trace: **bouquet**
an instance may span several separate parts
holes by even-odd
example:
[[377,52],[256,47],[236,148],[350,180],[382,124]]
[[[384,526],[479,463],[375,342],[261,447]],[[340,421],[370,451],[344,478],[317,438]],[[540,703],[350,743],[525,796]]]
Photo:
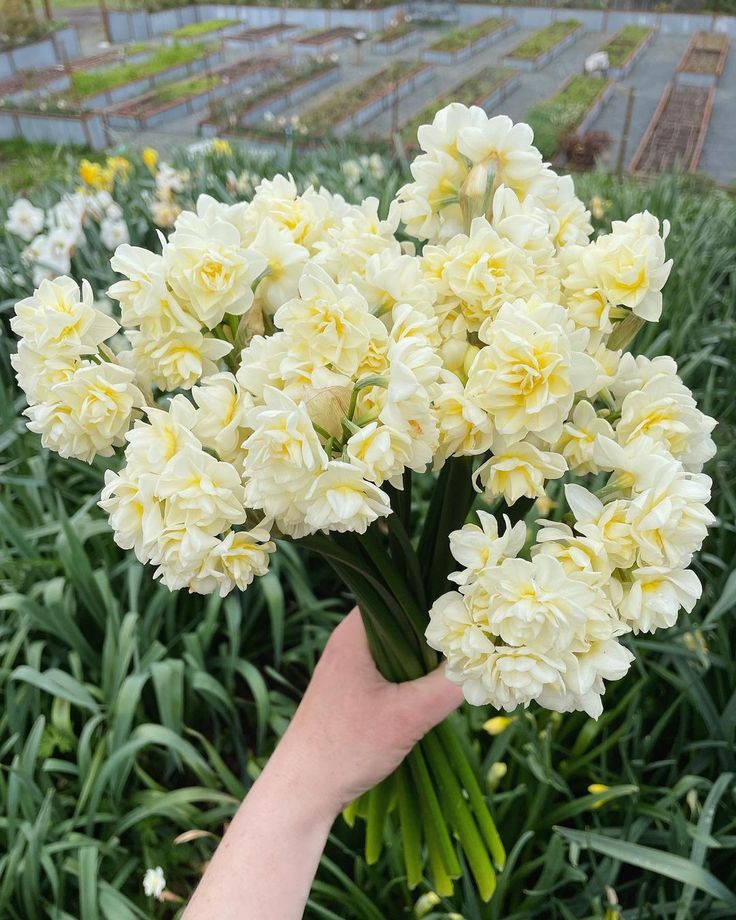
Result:
[[[624,677],[633,659],[622,637],[669,626],[698,599],[702,587],[688,566],[712,522],[704,464],[714,453],[712,420],[699,411],[672,358],[635,356],[624,350],[644,322],[657,322],[671,265],[664,256],[668,224],[645,212],[612,224],[612,232],[593,239],[589,216],[569,177],[556,176],[535,148],[530,127],[453,103],[417,132],[422,151],[411,164],[411,178],[383,215],[373,197],[353,206],[321,187],[299,192],[289,175],[260,182],[251,200],[229,205],[201,195],[194,212],[182,211],[158,253],[121,244],[110,264],[122,277],[107,293],[120,307],[120,322],[94,308],[90,285],[49,278],[16,307],[14,368],[28,399],[28,425],[50,450],[89,462],[121,452],[123,461],[106,472],[100,501],[119,545],[134,552],[169,589],[226,595],[265,573],[279,540],[297,541],[325,558],[357,599],[377,664],[390,680],[412,679],[446,660],[447,676],[462,687],[468,703],[510,711],[530,704],[599,717],[606,682]],[[366,859],[378,859],[386,820],[399,817],[408,885],[420,882],[426,855],[435,888],[446,895],[466,864],[483,899],[490,899],[506,857],[468,748],[450,720],[426,735],[395,774],[347,809],[347,819],[366,818]],[[417,526],[417,491],[428,504]]]

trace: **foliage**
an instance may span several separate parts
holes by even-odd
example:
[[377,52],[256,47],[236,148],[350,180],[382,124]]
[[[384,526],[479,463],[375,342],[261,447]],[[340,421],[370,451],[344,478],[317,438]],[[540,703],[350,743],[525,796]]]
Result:
[[374,38],[375,42],[390,42],[395,41],[415,31],[416,27],[415,22],[404,20],[392,24],[375,34]]
[[125,63],[105,70],[88,72],[82,71],[75,71],[72,77],[73,92],[76,96],[83,97],[99,94],[137,79],[141,79],[193,61],[207,53],[210,49],[203,42],[184,45],[175,45],[160,48],[145,60],[132,63]]
[[469,26],[454,29],[445,34],[442,38],[430,46],[430,50],[440,52],[456,52],[507,26],[508,20],[497,18],[490,18]]
[[609,59],[610,67],[620,67],[626,62],[631,54],[646,40],[653,30],[649,27],[630,24],[626,26],[613,36],[600,50],[607,52]]
[[409,119],[401,128],[401,140],[406,145],[412,147],[417,145],[417,130],[420,125],[431,123],[436,112],[445,105],[451,102],[458,102],[468,106],[479,104],[501,85],[513,75],[514,71],[509,68],[505,68],[489,66],[482,69],[427,105]]
[[36,19],[32,4],[24,0],[3,0],[0,4],[0,51],[18,47],[47,37],[63,24],[59,22]]
[[38,142],[30,143],[22,139],[17,138],[6,140],[0,140],[0,193],[20,194],[29,189],[63,181],[69,175],[69,157],[82,157],[95,158],[94,152],[81,148],[60,147],[49,143]]
[[595,76],[575,75],[567,81],[560,91],[552,97],[534,105],[527,114],[526,120],[534,130],[535,144],[546,158],[552,157],[558,150],[560,137],[574,131],[588,110],[609,85],[607,81]]
[[539,30],[533,34],[513,50],[507,57],[533,60],[553,48],[581,26],[580,21],[573,19],[556,21],[546,27]]
[[[0,916],[15,920],[56,916],[116,919],[175,916],[181,904],[146,905],[140,886],[145,867],[163,865],[171,890],[186,898],[235,806],[285,729],[324,640],[351,601],[317,560],[281,546],[271,573],[242,595],[204,600],[168,593],[113,543],[95,503],[99,471],[39,451],[37,438],[25,432],[7,362],[10,340],[0,340],[0,693],[4,702],[0,721]],[[480,762],[502,837],[517,843],[493,901],[484,907],[462,888],[451,900],[431,897],[425,883],[409,895],[401,878],[400,841],[391,837],[378,863],[368,867],[359,847],[361,832],[336,822],[307,909],[308,920],[408,920],[421,893],[426,920],[461,916],[469,920],[560,920],[625,917],[629,920],[724,920],[734,916],[736,825],[736,705],[734,476],[736,419],[732,388],[736,351],[736,203],[725,194],[676,178],[643,187],[593,173],[578,180],[579,194],[605,211],[600,227],[644,207],[672,221],[667,253],[675,259],[662,321],[641,334],[638,351],[673,354],[704,411],[720,419],[712,508],[719,519],[697,564],[706,591],[695,613],[660,638],[636,638],[637,670],[607,692],[605,713],[596,724],[579,713],[562,716],[534,709],[481,729],[488,712],[464,710],[458,717]],[[173,165],[192,170],[191,197],[205,190],[231,201],[225,174],[247,168],[272,174],[278,164],[235,151],[223,153],[177,153]],[[115,192],[140,245],[155,240],[141,200],[147,171],[133,156],[128,185]],[[356,151],[340,148],[288,163],[301,184],[314,169],[326,184],[352,198],[340,179],[342,162]],[[86,274],[102,258],[92,243],[74,270]],[[398,175],[367,190],[392,196]],[[59,189],[47,184],[35,198],[50,202]],[[0,229],[3,265],[15,263]],[[94,283],[102,288],[112,280],[96,271]]]
[[209,91],[221,83],[222,78],[215,74],[204,74],[156,87],[146,98],[146,103],[167,104]]
[[237,24],[240,20],[229,18],[218,18],[196,23],[180,27],[169,34],[175,39],[186,39],[207,34],[211,32],[220,30]]

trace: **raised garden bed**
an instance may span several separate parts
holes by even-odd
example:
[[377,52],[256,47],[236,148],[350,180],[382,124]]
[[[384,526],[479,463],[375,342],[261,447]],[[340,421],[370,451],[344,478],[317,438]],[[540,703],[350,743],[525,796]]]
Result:
[[453,29],[436,42],[422,52],[422,59],[430,63],[447,64],[455,64],[464,60],[500,40],[516,28],[515,21],[508,19],[490,18],[469,26]]
[[410,149],[418,147],[417,132],[420,125],[430,124],[439,109],[452,102],[458,102],[468,106],[475,105],[488,110],[498,105],[518,87],[521,78],[519,73],[509,68],[493,67],[489,66],[474,74],[447,93],[434,100],[402,124],[400,131],[401,141]]
[[280,23],[259,28],[248,29],[228,35],[225,39],[226,46],[240,51],[256,51],[268,46],[281,43],[285,37],[300,29],[299,25]]
[[544,28],[537,31],[505,56],[513,66],[524,71],[535,71],[541,69],[558,56],[580,37],[583,32],[583,26],[580,21],[572,19],[555,22]]
[[209,117],[200,123],[200,133],[205,137],[212,137],[227,133],[236,134],[241,127],[256,124],[268,113],[276,117],[286,110],[338,81],[340,76],[340,66],[335,63],[324,61],[319,63],[315,62],[306,67],[280,75],[278,79],[251,93],[242,101],[237,99],[235,107],[231,105],[231,100],[226,99],[212,106]]
[[145,129],[152,128],[180,117],[200,111],[216,100],[224,96],[241,92],[247,87],[271,78],[279,71],[280,63],[275,59],[262,59],[250,61],[243,61],[203,74],[180,81],[159,86],[144,95],[108,110],[106,119],[109,126],[118,129]]
[[0,109],[0,139],[22,138],[30,142],[45,142],[61,145],[71,145],[84,146],[94,149],[104,149],[109,145],[107,132],[104,120],[100,113],[78,111],[65,113],[57,111],[25,110],[18,108],[12,110]]
[[294,52],[311,54],[328,55],[352,43],[357,30],[347,27],[337,27],[332,29],[310,32],[296,39],[291,46]]
[[[362,82],[333,92],[327,100],[312,107],[287,129],[301,136],[304,141],[321,140],[330,135],[344,136],[360,127],[427,82],[432,76],[432,67],[421,62],[397,61]],[[249,136],[259,140],[277,142],[284,139],[285,130],[268,122],[250,129]]]
[[40,70],[28,71],[21,71],[0,81],[0,107],[7,103],[21,104],[34,98],[43,97],[53,93],[63,93],[71,87],[71,73],[58,66]]
[[600,50],[608,55],[609,63],[608,74],[611,78],[619,80],[624,78],[630,73],[638,59],[653,41],[655,30],[645,26],[627,25],[612,37]]
[[203,39],[210,40],[223,37],[241,30],[243,25],[241,20],[229,18],[218,18],[202,22],[189,24],[173,30],[166,38],[166,44],[176,44],[180,42],[187,42],[193,39],[199,40]]
[[724,33],[697,32],[692,37],[678,65],[675,80],[678,85],[685,85],[711,87],[717,84],[723,72],[730,45],[730,37]]
[[76,29],[68,26],[61,26],[54,29],[47,35],[39,39],[4,48],[0,53],[0,80],[21,71],[47,68],[56,65],[62,65],[65,60],[79,56],[80,52],[79,40]]
[[127,63],[105,71],[88,73],[80,72],[72,77],[72,92],[80,105],[88,110],[112,106],[134,98],[161,85],[191,77],[223,62],[224,58],[220,47],[195,44],[159,48],[156,53],[141,63]]
[[708,130],[716,87],[677,85],[672,81],[666,87],[648,127],[635,153],[630,166],[631,171],[650,175],[679,169],[691,173],[696,170]]
[[555,95],[533,106],[527,114],[526,120],[534,131],[534,142],[546,160],[551,158],[557,153],[559,137],[573,133],[583,133],[588,130],[612,95],[614,89],[612,81],[595,76],[577,74],[569,78]]
[[376,52],[382,54],[395,54],[416,43],[421,39],[421,33],[413,23],[403,21],[392,25],[378,33],[375,37],[373,47]]

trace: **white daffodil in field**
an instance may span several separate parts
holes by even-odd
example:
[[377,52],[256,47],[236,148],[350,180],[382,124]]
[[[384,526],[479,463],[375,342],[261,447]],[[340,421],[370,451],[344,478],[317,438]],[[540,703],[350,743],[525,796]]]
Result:
[[143,887],[145,896],[160,900],[166,888],[166,881],[163,870],[160,866],[147,869],[143,878]]

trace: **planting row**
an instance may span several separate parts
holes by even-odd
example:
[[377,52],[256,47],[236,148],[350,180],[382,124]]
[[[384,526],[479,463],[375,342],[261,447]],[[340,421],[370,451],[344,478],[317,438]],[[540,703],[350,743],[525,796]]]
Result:
[[667,85],[648,127],[631,162],[631,171],[646,174],[654,174],[678,169],[688,172],[694,172],[698,164],[709,126],[716,86],[697,86],[679,85],[672,82]]
[[428,62],[443,64],[456,64],[497,42],[516,28],[514,21],[509,19],[489,18],[471,26],[453,29],[432,45],[422,53],[422,59]]
[[608,75],[614,79],[623,79],[630,73],[638,59],[644,52],[654,38],[655,30],[645,26],[627,25],[602,46],[600,51],[606,53],[609,62]]
[[468,106],[476,105],[488,111],[498,105],[518,87],[520,80],[519,72],[507,68],[485,67],[447,92],[427,105],[403,123],[400,128],[401,140],[406,147],[413,148],[418,146],[417,133],[419,125],[431,123],[437,110],[452,102],[458,102]]
[[534,71],[539,70],[561,54],[583,34],[583,27],[580,21],[573,19],[557,21],[531,35],[506,56],[509,61],[515,68],[526,71]]
[[200,133],[207,138],[228,132],[233,133],[244,127],[256,124],[268,116],[269,120],[280,115],[286,110],[338,81],[340,74],[340,66],[330,61],[314,60],[301,67],[286,66],[274,80],[269,80],[261,87],[255,89],[248,87],[244,90],[242,98],[224,99],[211,106],[209,116],[200,123]]
[[676,76],[676,82],[681,85],[708,86],[715,86],[722,75],[729,49],[730,41],[727,35],[720,33],[698,32],[691,39],[678,65]]
[[534,131],[534,142],[545,158],[553,158],[558,151],[561,140],[567,135],[585,132],[598,116],[613,92],[613,82],[598,76],[584,75],[572,75],[554,96],[535,105],[529,110],[526,119]]

